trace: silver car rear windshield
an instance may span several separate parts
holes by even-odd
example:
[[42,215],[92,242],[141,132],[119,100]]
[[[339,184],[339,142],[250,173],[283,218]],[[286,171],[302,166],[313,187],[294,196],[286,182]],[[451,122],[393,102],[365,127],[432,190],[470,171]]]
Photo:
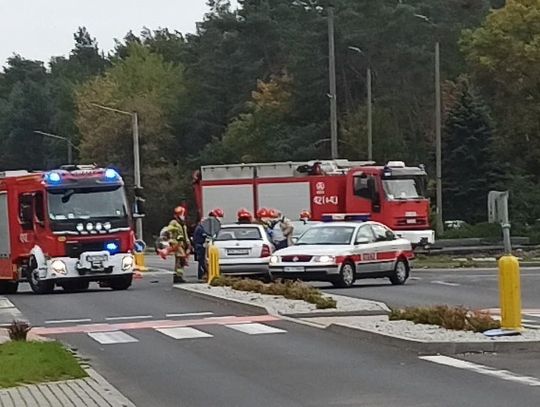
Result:
[[233,227],[229,228],[224,228],[219,231],[215,240],[217,241],[238,240],[261,240],[262,238],[259,228],[251,227]]

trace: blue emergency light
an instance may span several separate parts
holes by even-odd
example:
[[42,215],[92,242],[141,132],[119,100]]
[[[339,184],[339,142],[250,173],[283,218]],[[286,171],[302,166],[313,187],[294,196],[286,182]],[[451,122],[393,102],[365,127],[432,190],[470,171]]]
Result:
[[105,179],[110,182],[115,181],[117,181],[120,177],[119,173],[115,170],[111,168],[107,168],[105,172]]
[[119,244],[116,242],[109,242],[105,244],[105,248],[111,255],[114,254],[118,253],[120,248]]
[[49,172],[44,175],[44,179],[47,184],[54,185],[58,185],[62,183],[61,175],[57,172]]

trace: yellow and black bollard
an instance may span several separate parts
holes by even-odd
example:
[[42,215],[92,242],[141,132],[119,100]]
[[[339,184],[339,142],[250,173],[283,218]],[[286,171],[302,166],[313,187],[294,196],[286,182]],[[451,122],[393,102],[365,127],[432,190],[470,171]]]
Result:
[[208,284],[210,284],[214,278],[220,277],[219,255],[219,251],[218,247],[211,243],[208,247]]
[[501,320],[501,328],[509,330],[522,330],[522,319],[520,279],[520,272],[518,259],[514,256],[507,254],[499,259],[498,263],[499,267],[499,282],[500,298]]

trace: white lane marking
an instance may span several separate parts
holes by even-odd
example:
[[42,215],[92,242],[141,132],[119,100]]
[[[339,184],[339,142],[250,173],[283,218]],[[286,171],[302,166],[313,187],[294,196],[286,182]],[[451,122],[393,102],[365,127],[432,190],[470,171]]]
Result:
[[141,316],[126,316],[112,317],[108,317],[104,319],[108,321],[119,320],[126,320],[145,319],[150,319],[154,317],[147,315],[143,315]]
[[198,316],[212,315],[215,313],[211,312],[196,312],[192,313],[176,313],[166,314],[166,318],[175,317],[179,317]]
[[138,342],[138,339],[135,338],[122,331],[114,331],[110,332],[106,332],[88,333],[88,336],[100,343],[105,345],[108,344],[133,343]]
[[193,328],[187,327],[181,327],[177,328],[169,328],[157,329],[157,331],[174,339],[191,339],[209,337],[213,337],[213,335],[198,330]]
[[12,302],[6,298],[4,297],[0,297],[0,309],[9,308],[14,308],[14,306]]
[[437,284],[442,285],[456,287],[461,285],[457,283],[453,283],[442,281],[437,280],[435,281],[431,281],[432,284]]
[[75,319],[57,320],[53,320],[45,321],[45,324],[57,324],[72,323],[91,322],[92,320],[88,318],[84,319]]
[[236,324],[226,325],[226,327],[245,333],[252,335],[261,334],[284,333],[288,332],[287,331],[258,323],[248,323],[246,324]]
[[531,386],[540,386],[540,380],[536,378],[528,376],[522,376],[506,370],[501,370],[482,365],[469,362],[445,356],[422,356],[421,359],[435,363],[475,372],[476,373],[482,374],[498,378],[503,380],[515,382]]

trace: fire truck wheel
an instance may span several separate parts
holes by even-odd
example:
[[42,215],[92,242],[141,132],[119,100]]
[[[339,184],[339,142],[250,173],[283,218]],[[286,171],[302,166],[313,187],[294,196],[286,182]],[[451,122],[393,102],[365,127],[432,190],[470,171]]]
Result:
[[18,288],[18,282],[0,282],[0,294],[14,294],[17,292]]
[[332,283],[336,287],[343,288],[347,288],[352,287],[356,279],[355,268],[353,263],[347,260],[342,266],[339,275]]
[[54,281],[48,280],[40,280],[38,274],[37,265],[34,258],[30,263],[30,270],[28,277],[28,281],[32,290],[36,294],[46,294],[51,293],[54,289],[54,285],[55,285]]
[[114,290],[125,290],[129,288],[131,286],[132,282],[132,275],[130,274],[131,275],[116,277],[115,279],[111,280],[110,281],[110,287]]
[[406,261],[402,260],[398,260],[395,266],[394,270],[392,274],[389,278],[391,283],[394,285],[404,285],[409,276],[409,267]]

